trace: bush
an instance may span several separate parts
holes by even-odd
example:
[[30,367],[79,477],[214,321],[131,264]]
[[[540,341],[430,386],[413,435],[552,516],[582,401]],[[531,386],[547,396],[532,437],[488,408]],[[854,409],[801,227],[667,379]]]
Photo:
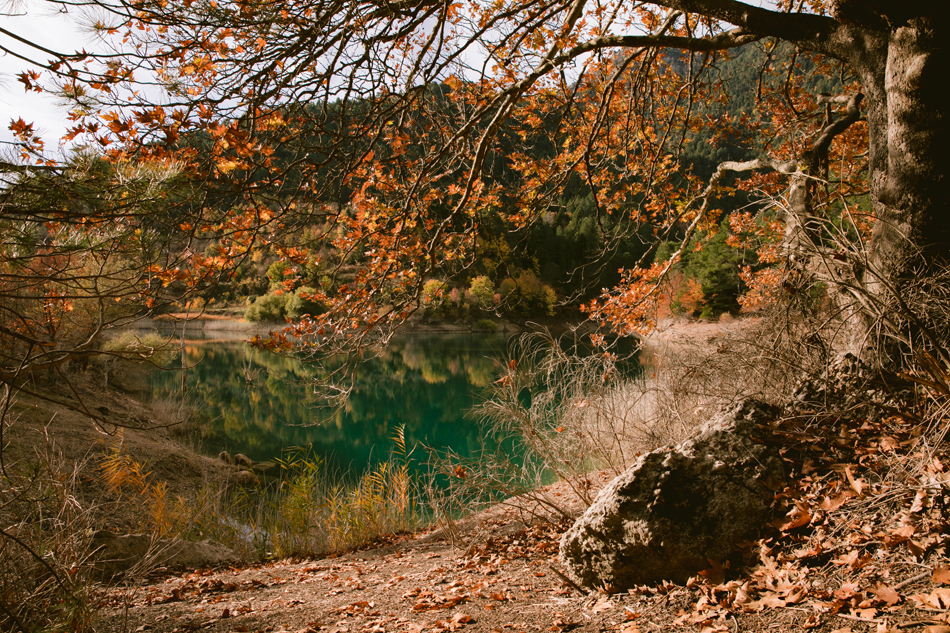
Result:
[[479,319],[474,325],[474,329],[481,331],[494,332],[498,330],[498,324],[493,321],[489,319]]
[[494,301],[494,285],[490,278],[483,275],[474,278],[470,285],[469,291],[477,307],[484,310],[490,309],[493,305]]
[[289,297],[294,296],[286,293],[268,293],[268,294],[255,298],[245,312],[245,317],[248,321],[257,322],[276,322],[285,320],[287,302]]
[[535,316],[539,315],[552,316],[554,312],[554,305],[556,301],[556,293],[551,287],[543,283],[532,271],[524,271],[515,278],[508,278],[503,281],[500,288],[500,293],[510,311],[523,316]]
[[288,262],[284,261],[277,261],[269,266],[266,273],[271,289],[281,287],[286,279],[290,278],[285,274],[289,266]]
[[439,316],[445,316],[450,304],[449,295],[446,282],[438,279],[430,279],[424,283],[422,295],[422,304],[428,314]]
[[287,296],[285,307],[285,317],[293,319],[298,319],[305,315],[317,315],[324,312],[325,308],[321,303],[310,298],[317,292],[313,287],[302,287],[297,289],[294,293]]

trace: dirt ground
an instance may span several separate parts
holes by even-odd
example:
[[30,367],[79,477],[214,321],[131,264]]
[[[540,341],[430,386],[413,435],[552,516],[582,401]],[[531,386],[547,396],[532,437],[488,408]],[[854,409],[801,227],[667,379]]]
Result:
[[[626,633],[677,630],[707,633],[749,631],[924,631],[942,633],[946,610],[921,606],[912,600],[901,600],[883,610],[842,609],[836,613],[824,602],[793,604],[781,599],[750,602],[747,608],[721,610],[710,598],[744,585],[735,580],[699,578],[690,586],[666,585],[642,588],[617,595],[581,591],[564,580],[557,557],[558,541],[568,523],[523,524],[524,517],[512,508],[496,508],[468,522],[465,543],[448,539],[439,530],[399,536],[369,549],[316,560],[285,560],[239,568],[198,571],[159,577],[139,586],[111,588],[101,596],[102,630],[117,633],[128,631],[305,632],[326,631],[330,633],[453,631],[492,633],[547,631],[620,631]],[[916,570],[900,591],[935,591],[929,572],[921,579]],[[822,583],[816,574],[810,581]]]

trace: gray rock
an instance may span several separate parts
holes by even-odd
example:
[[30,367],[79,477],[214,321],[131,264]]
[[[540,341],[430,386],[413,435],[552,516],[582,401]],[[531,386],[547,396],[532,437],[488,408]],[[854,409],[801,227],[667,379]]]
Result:
[[93,535],[91,544],[96,570],[103,579],[111,579],[137,567],[139,572],[145,573],[157,567],[192,569],[217,566],[239,562],[240,558],[231,549],[220,543],[210,540],[192,542],[176,538],[170,539],[159,539],[143,534],[117,535],[107,531],[99,531]]
[[783,464],[776,447],[769,444],[767,424],[775,419],[778,411],[757,401],[747,401],[707,422],[696,436],[675,447],[664,447],[645,455],[603,490],[592,505],[561,539],[560,554],[572,579],[582,585],[618,591],[663,580],[684,581],[697,572],[709,567],[709,560],[722,561],[734,551],[738,542],[753,535],[769,518],[775,490],[785,479]]

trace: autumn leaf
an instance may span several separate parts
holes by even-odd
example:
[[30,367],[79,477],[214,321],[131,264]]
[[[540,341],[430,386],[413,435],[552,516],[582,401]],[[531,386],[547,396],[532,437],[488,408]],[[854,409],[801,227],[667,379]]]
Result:
[[932,582],[939,584],[950,584],[950,567],[946,566],[934,567],[932,578]]
[[901,597],[897,591],[889,586],[880,584],[872,590],[871,588],[871,593],[875,595],[880,601],[885,603],[888,607],[898,603],[901,599]]

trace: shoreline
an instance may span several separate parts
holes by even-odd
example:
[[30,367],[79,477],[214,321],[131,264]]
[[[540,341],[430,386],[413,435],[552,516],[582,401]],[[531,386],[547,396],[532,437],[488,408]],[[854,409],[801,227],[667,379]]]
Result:
[[[526,321],[524,325],[505,320],[493,322],[498,326],[496,330],[476,329],[473,322],[425,322],[420,318],[411,319],[397,329],[397,335],[402,334],[484,334],[529,332],[533,330],[529,324],[548,329],[556,333],[564,333],[576,328],[580,331],[595,330],[593,325],[571,319],[557,319],[549,317],[544,319]],[[288,324],[279,322],[253,322],[240,318],[203,314],[186,318],[182,313],[145,318],[133,325],[132,329],[176,330],[183,325],[186,331],[226,331],[238,333],[261,334],[276,331]]]

